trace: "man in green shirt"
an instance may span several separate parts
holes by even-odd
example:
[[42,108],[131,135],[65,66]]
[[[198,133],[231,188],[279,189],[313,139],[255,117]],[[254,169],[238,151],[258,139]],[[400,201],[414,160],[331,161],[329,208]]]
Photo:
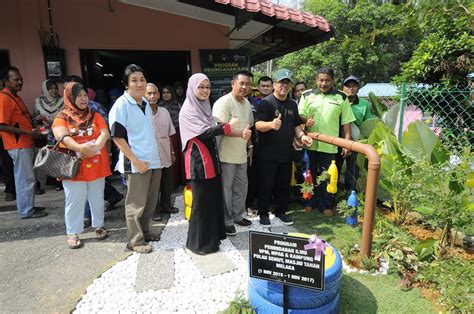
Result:
[[[316,80],[316,89],[305,91],[302,96],[299,103],[298,109],[303,123],[305,123],[307,132],[315,132],[338,137],[340,125],[344,130],[346,139],[351,139],[351,124],[355,119],[346,95],[334,88],[334,73],[332,69],[328,67],[319,68]],[[333,216],[334,199],[332,195],[327,192],[327,181],[316,186],[316,179],[323,171],[328,169],[332,161],[336,159],[337,147],[333,145],[318,141],[314,141],[308,149],[310,161],[310,169],[315,182],[315,191],[313,199],[309,203],[305,204],[305,210],[318,209],[327,217]],[[342,155],[346,156],[350,154],[349,149],[343,149]]]
[[[366,99],[362,99],[357,96],[360,86],[360,82],[358,78],[354,76],[348,76],[343,82],[343,91],[347,96],[356,120],[353,122],[359,129],[363,122],[373,117],[370,104]],[[359,170],[356,164],[357,157],[357,153],[352,153],[344,159],[339,155],[336,162],[340,173],[342,174],[341,170],[345,159],[346,163],[346,169],[344,177],[344,186],[347,191],[356,190],[356,183],[359,176]]]

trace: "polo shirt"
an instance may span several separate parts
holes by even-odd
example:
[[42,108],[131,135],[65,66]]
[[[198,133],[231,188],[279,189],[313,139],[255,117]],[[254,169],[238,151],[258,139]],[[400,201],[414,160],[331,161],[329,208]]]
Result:
[[363,122],[373,117],[373,115],[371,111],[371,107],[369,103],[366,99],[362,99],[357,96],[356,95],[356,99],[352,104],[351,102],[351,107],[355,117],[355,121],[354,123],[359,127],[361,126]]
[[[303,93],[300,100],[298,108],[301,115],[307,118],[313,116],[314,124],[311,128],[307,128],[307,132],[316,132],[337,137],[339,134],[340,125],[344,125],[355,121],[354,113],[353,112],[345,94],[334,88],[326,93],[321,92],[317,89],[309,90]],[[308,148],[309,150],[333,154],[337,152],[337,148],[336,146],[319,141],[313,141],[313,144]]]
[[[239,119],[240,127],[240,132],[247,126],[253,127],[254,119],[249,101],[245,97],[241,103],[230,92],[220,98],[214,103],[213,110],[213,115],[217,121],[224,123],[230,121],[232,114]],[[247,141],[240,137],[219,136],[218,141],[218,148],[220,161],[227,163],[238,164],[243,164],[247,162]]]
[[[142,107],[125,91],[123,95],[118,98],[109,112],[109,124],[111,127],[111,136],[125,139],[133,152],[139,160],[146,161],[149,169],[157,169],[161,167],[158,148],[155,137],[155,132],[152,120],[152,111],[150,106],[146,99],[142,97]],[[120,152],[118,162],[116,167],[120,173],[124,173],[129,172],[136,173],[137,171],[131,162],[124,156],[123,152]]]
[[[7,88],[3,88],[2,93],[0,93],[0,124],[4,124],[8,126],[19,128],[26,131],[32,131],[33,127],[31,117],[21,97],[17,95],[12,94]],[[33,147],[34,143],[33,138],[27,135],[20,134],[22,135],[5,132],[1,132],[3,141],[4,147],[7,150]],[[3,93],[9,94],[7,96]]]
[[295,127],[301,124],[301,119],[298,112],[298,107],[295,101],[288,97],[283,101],[279,100],[272,94],[263,99],[261,103],[257,108],[257,112],[256,121],[270,122],[280,114],[281,114],[281,126],[279,130],[274,130],[272,129],[266,132],[258,132],[259,144],[257,155],[260,160],[279,162],[286,162],[291,161],[293,148],[293,142],[295,134]]

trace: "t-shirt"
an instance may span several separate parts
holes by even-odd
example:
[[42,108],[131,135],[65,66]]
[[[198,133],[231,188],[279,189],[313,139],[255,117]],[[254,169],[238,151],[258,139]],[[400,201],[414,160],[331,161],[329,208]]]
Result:
[[[98,154],[82,160],[78,174],[71,180],[76,181],[93,181],[99,178],[110,176],[111,174],[109,163],[109,157],[105,145]],[[107,124],[100,114],[94,113],[92,121],[86,126],[82,128],[78,128],[68,124],[66,120],[56,116],[52,125],[52,129],[59,126],[64,126],[69,130],[69,134],[77,143],[81,144],[94,141],[99,137],[101,129],[108,129]],[[65,147],[61,143],[60,146]]]
[[[158,146],[155,137],[155,132],[152,120],[152,111],[148,102],[143,96],[141,106],[125,91],[123,95],[118,98],[109,112],[109,123],[111,130],[111,136],[125,139],[130,147],[132,151],[139,160],[147,162],[149,169],[157,169],[161,168]],[[118,171],[122,173],[127,173],[129,172],[136,173],[137,171],[132,163],[124,156],[123,152],[120,152],[117,167]]]
[[152,114],[152,118],[154,126],[155,132],[155,136],[159,151],[161,166],[168,169],[172,164],[171,153],[170,140],[170,136],[174,135],[176,132],[171,119],[169,113],[166,109],[162,107],[157,107],[157,114]]
[[[31,131],[33,128],[31,117],[21,97],[14,95],[5,87],[0,93],[0,124],[4,124],[8,126],[16,127],[26,131]],[[1,132],[5,150],[33,147],[34,143],[33,138],[30,136],[21,134],[15,134],[7,132]]]
[[[314,121],[314,125],[306,130],[309,132],[316,132],[331,136],[338,137],[340,125],[344,125],[356,121],[346,95],[334,88],[332,90],[326,93],[322,93],[317,89],[306,91],[301,97],[298,108],[301,115],[307,118],[313,117]],[[313,144],[308,149],[308,150],[334,154],[338,151],[336,146],[319,141],[313,141]]]
[[[217,121],[222,123],[229,122],[232,116],[232,112],[239,120],[240,124],[240,129],[231,131],[243,131],[244,128],[248,126],[252,127],[254,122],[251,106],[248,100],[245,97],[241,103],[230,92],[220,98],[214,103],[213,110],[213,115]],[[239,164],[247,163],[247,141],[240,137],[221,136],[217,139],[218,143],[218,148],[220,161],[228,163]]]
[[279,130],[274,130],[272,129],[266,132],[258,132],[259,144],[257,155],[259,159],[282,162],[290,161],[293,148],[293,142],[295,134],[295,127],[301,124],[301,120],[299,115],[297,103],[288,96],[284,102],[279,100],[272,94],[263,99],[261,103],[257,108],[257,115],[256,122],[261,121],[269,122],[278,116],[278,113],[282,115],[281,119],[282,123]]
[[373,115],[371,111],[371,107],[369,103],[366,99],[362,99],[356,96],[356,100],[351,105],[352,110],[356,119],[354,123],[359,127],[361,126],[363,122],[373,117]]

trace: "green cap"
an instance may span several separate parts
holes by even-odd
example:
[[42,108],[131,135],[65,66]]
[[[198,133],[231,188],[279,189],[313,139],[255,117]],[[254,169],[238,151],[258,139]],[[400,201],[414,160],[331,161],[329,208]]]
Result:
[[287,79],[291,81],[292,79],[292,73],[287,69],[279,69],[273,73],[273,77],[276,82],[283,81],[281,80]]

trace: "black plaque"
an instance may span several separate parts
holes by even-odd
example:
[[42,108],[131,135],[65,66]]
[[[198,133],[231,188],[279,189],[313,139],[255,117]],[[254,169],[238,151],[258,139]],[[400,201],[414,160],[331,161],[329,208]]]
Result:
[[318,262],[315,258],[315,249],[305,250],[304,246],[308,244],[308,239],[279,234],[253,231],[249,231],[250,277],[278,282],[288,285],[301,287],[316,290],[324,290],[324,263],[325,259],[322,252]]

